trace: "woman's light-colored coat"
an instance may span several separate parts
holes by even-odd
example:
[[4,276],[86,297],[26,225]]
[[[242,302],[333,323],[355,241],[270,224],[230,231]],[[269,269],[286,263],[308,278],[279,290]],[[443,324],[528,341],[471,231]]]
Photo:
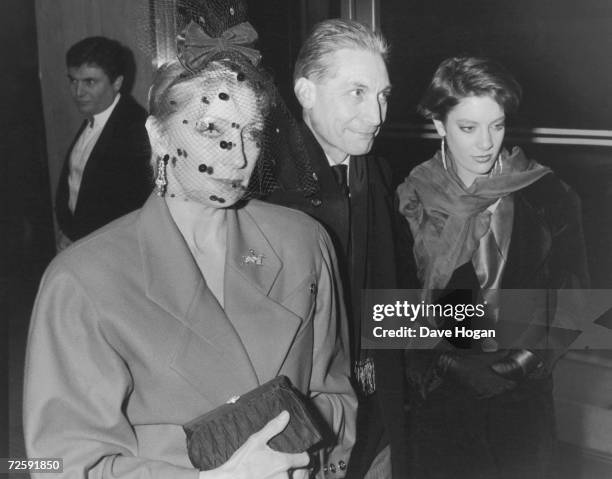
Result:
[[328,237],[320,225],[304,214],[253,200],[242,209],[229,210],[223,310],[211,293],[163,200],[152,195],[143,208],[101,229],[56,258],[44,276],[33,313],[28,343],[25,377],[24,428],[28,456],[63,458],[64,478],[197,478],[197,472],[188,461],[183,424],[280,374],[287,375],[298,389],[310,395],[337,435],[338,445],[329,452],[328,463],[347,462],[354,438],[356,400],[348,380],[349,364],[344,308],[334,278],[335,260]]

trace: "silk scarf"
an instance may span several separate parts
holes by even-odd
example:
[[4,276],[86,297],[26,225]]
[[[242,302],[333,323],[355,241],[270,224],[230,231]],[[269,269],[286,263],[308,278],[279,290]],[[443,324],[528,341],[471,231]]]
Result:
[[509,153],[503,149],[498,160],[501,164],[495,166],[488,177],[478,177],[470,187],[466,187],[457,175],[453,167],[445,169],[440,150],[429,160],[417,166],[397,189],[400,212],[408,221],[414,240],[414,254],[419,278],[423,285],[425,296],[430,297],[431,290],[444,288],[457,267],[471,260],[481,238],[489,230],[491,215],[487,208],[500,198],[527,187],[552,170],[526,157],[520,148],[516,147]]

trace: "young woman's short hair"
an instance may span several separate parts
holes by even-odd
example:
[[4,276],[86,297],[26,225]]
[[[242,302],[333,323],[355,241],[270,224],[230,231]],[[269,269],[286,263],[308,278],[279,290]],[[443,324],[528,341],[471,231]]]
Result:
[[445,121],[448,114],[463,98],[471,96],[488,96],[495,100],[503,109],[506,114],[511,114],[517,110],[520,102],[522,91],[520,86],[510,73],[500,64],[488,58],[470,57],[453,57],[445,60],[438,67],[417,109],[425,118]]

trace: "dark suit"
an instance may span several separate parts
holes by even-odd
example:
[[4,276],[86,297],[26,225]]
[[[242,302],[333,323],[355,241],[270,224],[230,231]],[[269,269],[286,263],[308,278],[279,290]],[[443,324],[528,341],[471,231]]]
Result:
[[[557,289],[586,288],[589,283],[581,221],[580,201],[575,193],[550,173],[536,182],[512,195],[514,205],[513,228],[501,285],[503,290],[522,289],[520,296],[514,296],[514,302],[501,300],[500,319],[521,318],[525,323],[512,331],[517,339],[516,347],[522,349],[527,340],[542,347],[537,353],[545,365],[521,382],[512,390],[487,399],[478,398],[467,388],[446,378],[436,387],[424,398],[416,383],[412,388],[410,440],[414,478],[476,478],[491,479],[525,477],[532,479],[554,477],[555,440],[554,436],[555,422],[552,395],[552,368],[562,351],[559,346],[564,341],[553,331],[542,334],[543,328],[530,328],[534,323],[532,313],[542,304],[547,326],[552,325]],[[440,352],[433,351],[407,351],[407,371],[413,380],[423,385]],[[478,292],[480,287],[471,261],[455,269],[446,287],[446,292],[462,289]],[[506,356],[507,350],[483,353],[476,341],[451,341],[455,347],[471,349],[454,349],[455,353],[488,365]]]
[[[391,187],[391,173],[385,161],[372,156],[351,157],[349,171],[350,198],[346,196],[341,187],[336,181],[323,150],[309,129],[303,124],[302,132],[305,149],[318,182],[319,192],[309,197],[298,191],[293,183],[281,174],[279,180],[281,188],[273,192],[266,200],[305,212],[319,221],[325,226],[333,241],[338,256],[352,332],[352,360],[359,359],[361,304],[361,289],[380,289],[397,287],[396,280],[395,233],[397,217],[395,213],[393,191]],[[376,369],[376,394],[361,399],[358,414],[357,442],[353,451],[349,468],[350,477],[363,477],[378,452],[388,443],[392,444],[393,477],[404,478],[403,453],[404,426],[403,419],[403,379],[401,354],[397,351],[372,351]]]
[[56,198],[56,215],[61,230],[72,241],[77,240],[115,219],[142,206],[152,189],[152,172],[150,166],[151,151],[145,126],[147,112],[130,96],[123,93],[99,137],[88,159],[84,169],[74,213],[68,208],[69,192],[68,178],[69,176],[71,151],[86,125],[85,121],[74,138],[66,157],[59,181]]

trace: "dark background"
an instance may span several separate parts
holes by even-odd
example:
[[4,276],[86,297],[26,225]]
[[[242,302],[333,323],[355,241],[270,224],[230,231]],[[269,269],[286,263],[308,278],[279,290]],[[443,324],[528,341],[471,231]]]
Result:
[[9,457],[9,439],[12,451],[22,451],[21,436],[21,397],[23,350],[31,306],[40,275],[54,253],[54,241],[50,191],[45,150],[45,141],[38,70],[34,0],[2,0],[0,7],[0,49],[2,68],[0,72],[0,264],[0,375],[0,457]]
[[392,47],[391,75],[394,89],[389,121],[418,121],[414,108],[438,64],[446,57],[469,54],[491,56],[504,64],[524,87],[524,99],[517,122],[518,126],[590,129],[612,129],[610,85],[612,66],[610,55],[612,48],[612,3],[600,0],[461,0],[435,0],[401,1],[385,1],[381,13],[381,29],[390,40]]

